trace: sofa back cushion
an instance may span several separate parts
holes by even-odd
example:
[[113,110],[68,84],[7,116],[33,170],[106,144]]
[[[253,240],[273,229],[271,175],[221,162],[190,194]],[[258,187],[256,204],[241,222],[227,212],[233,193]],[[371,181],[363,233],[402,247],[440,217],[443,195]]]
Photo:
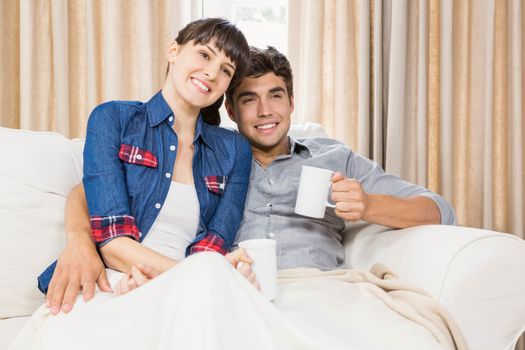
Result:
[[67,196],[73,186],[81,181],[83,140],[70,140],[59,134],[55,133],[0,128],[0,158],[2,162],[0,169],[0,257],[1,261],[0,278],[0,318],[6,318],[30,315],[44,300],[43,295],[38,291],[36,278],[41,271],[58,256],[65,244],[64,221],[64,207]]

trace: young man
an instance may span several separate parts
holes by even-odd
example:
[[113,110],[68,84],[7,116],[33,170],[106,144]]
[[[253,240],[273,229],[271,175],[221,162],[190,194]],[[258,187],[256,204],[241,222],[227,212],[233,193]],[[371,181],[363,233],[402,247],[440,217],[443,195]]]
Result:
[[[344,260],[344,254],[341,233],[345,226],[345,221],[363,221],[398,228],[427,224],[455,224],[455,215],[452,208],[443,198],[427,189],[406,182],[395,176],[387,174],[375,163],[353,152],[342,143],[326,138],[295,140],[287,136],[294,107],[292,72],[287,58],[272,47],[265,50],[251,48],[252,64],[246,78],[237,86],[230,86],[227,92],[226,107],[231,119],[237,123],[239,131],[251,144],[253,155],[250,184],[242,223],[237,235],[236,241],[263,237],[277,239],[278,267],[282,269],[301,267],[313,267],[325,270],[339,268]],[[334,170],[332,199],[336,204],[336,209],[327,209],[324,219],[314,219],[296,214],[294,209],[301,169],[304,164]]]
[[[395,176],[387,174],[374,162],[356,154],[343,144],[333,140],[320,138],[315,139],[295,140],[287,136],[294,106],[292,72],[287,58],[272,47],[264,50],[252,48],[252,66],[247,76],[239,85],[231,87],[227,92],[226,106],[231,119],[238,124],[239,132],[247,138],[252,146],[253,158],[250,182],[243,221],[237,235],[236,242],[254,238],[271,238],[277,240],[278,268],[313,267],[326,270],[339,268],[344,260],[342,233],[346,221],[363,221],[399,228],[427,224],[455,224],[455,216],[451,206],[441,197],[425,188],[408,183]],[[89,220],[82,187],[78,186],[70,195],[66,217],[69,244],[59,259],[48,293],[47,300],[54,313],[70,311],[80,288],[83,292],[85,301],[93,297],[95,282],[103,290],[109,290],[103,264],[90,240]],[[310,165],[335,170],[332,188],[332,200],[337,203],[335,209],[328,209],[324,219],[312,219],[294,213],[295,200],[302,165]]]

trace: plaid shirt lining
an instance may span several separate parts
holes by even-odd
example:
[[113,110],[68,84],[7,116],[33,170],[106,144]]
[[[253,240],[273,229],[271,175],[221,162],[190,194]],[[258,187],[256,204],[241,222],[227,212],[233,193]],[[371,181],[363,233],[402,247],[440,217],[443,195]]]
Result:
[[92,239],[99,247],[110,240],[120,236],[127,236],[139,241],[140,233],[138,228],[135,223],[135,218],[127,215],[121,215],[119,216],[92,216],[90,219],[92,231]]
[[205,181],[207,189],[212,192],[220,195],[224,192],[227,180],[227,176],[205,176]]
[[119,158],[127,163],[143,165],[149,167],[156,168],[158,164],[158,161],[154,154],[148,151],[132,145],[122,144],[119,153]]
[[190,249],[190,255],[195,253],[209,251],[214,251],[218,252],[224,256],[227,252],[225,241],[219,236],[213,233],[208,233],[205,238],[193,245]]

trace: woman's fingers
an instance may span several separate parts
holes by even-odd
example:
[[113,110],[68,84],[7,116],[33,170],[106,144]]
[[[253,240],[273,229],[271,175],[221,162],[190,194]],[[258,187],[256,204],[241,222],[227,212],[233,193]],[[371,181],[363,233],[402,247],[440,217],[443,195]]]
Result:
[[130,291],[129,285],[128,282],[130,281],[131,277],[129,273],[128,273],[124,275],[123,275],[119,282],[117,284],[115,289],[115,293],[118,295],[122,295],[125,294]]
[[140,286],[146,283],[149,279],[146,275],[144,275],[142,271],[137,267],[136,266],[132,266],[131,271],[131,275],[137,286]]

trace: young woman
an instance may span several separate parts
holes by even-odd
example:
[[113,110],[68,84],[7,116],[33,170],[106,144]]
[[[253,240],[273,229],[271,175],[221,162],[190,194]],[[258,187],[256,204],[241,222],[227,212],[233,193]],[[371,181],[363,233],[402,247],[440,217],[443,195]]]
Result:
[[[234,25],[223,19],[203,19],[188,24],[168,48],[168,74],[163,88],[147,102],[113,101],[96,107],[89,118],[84,153],[84,174],[83,181],[90,217],[92,237],[110,272],[114,293],[97,293],[91,302],[83,302],[78,296],[76,306],[70,313],[57,315],[44,305],[36,312],[11,345],[11,349],[41,349],[172,348],[186,344],[177,332],[188,332],[178,316],[191,314],[195,303],[208,302],[194,299],[199,290],[217,290],[217,298],[212,305],[227,311],[227,305],[221,301],[228,292],[218,287],[217,278],[224,278],[258,293],[231,265],[252,261],[240,250],[228,253],[242,218],[252,159],[249,143],[238,134],[219,128],[218,109],[227,86],[243,78],[249,63],[249,48],[243,35]],[[47,289],[56,264],[52,264],[39,278],[39,288],[45,293]],[[218,254],[200,254],[184,259],[188,255],[204,251],[213,251],[226,255],[227,259]],[[202,322],[185,318],[185,323],[194,323],[198,332]],[[253,273],[244,276],[257,287]],[[266,302],[263,297],[256,303]],[[154,329],[145,332],[150,325]]]

